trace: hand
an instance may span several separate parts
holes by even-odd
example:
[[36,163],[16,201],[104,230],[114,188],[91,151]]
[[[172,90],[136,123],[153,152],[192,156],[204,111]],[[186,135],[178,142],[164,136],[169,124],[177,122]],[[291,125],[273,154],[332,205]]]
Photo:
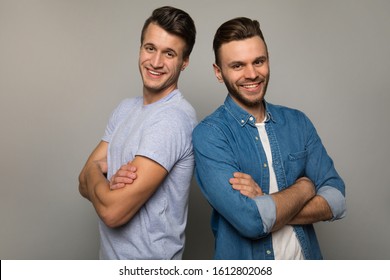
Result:
[[254,181],[250,175],[243,173],[239,172],[235,172],[234,174],[233,172],[233,178],[229,179],[229,183],[231,184],[233,189],[240,191],[241,194],[250,198],[254,198],[254,197],[263,195],[263,193],[261,189],[258,184]]
[[125,187],[128,184],[132,184],[137,177],[136,173],[135,173],[137,170],[135,166],[133,166],[131,160],[130,162],[126,164],[121,166],[119,170],[111,177],[110,182],[110,189],[113,190]]

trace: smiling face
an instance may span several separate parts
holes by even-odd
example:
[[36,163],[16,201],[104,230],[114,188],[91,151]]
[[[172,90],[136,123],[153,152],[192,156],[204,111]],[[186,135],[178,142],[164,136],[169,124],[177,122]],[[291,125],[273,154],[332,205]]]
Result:
[[[243,108],[256,117],[263,115],[263,99],[266,93],[270,73],[267,48],[262,39],[258,35],[247,39],[231,41],[222,45],[219,50],[219,62],[220,66],[214,64],[215,75],[220,82],[224,82],[232,98]],[[261,115],[259,111],[260,108]]]
[[143,41],[141,45],[139,56],[139,68],[142,78],[144,86],[144,103],[149,104],[154,102],[164,97],[177,88],[180,72],[189,64],[189,58],[183,58],[183,52],[186,46],[184,40],[177,36],[167,32],[156,24],[150,23],[145,32]]

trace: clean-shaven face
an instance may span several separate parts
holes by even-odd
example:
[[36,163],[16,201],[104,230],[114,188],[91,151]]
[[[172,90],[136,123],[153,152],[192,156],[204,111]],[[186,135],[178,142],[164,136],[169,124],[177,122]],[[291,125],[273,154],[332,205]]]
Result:
[[223,44],[219,50],[219,54],[220,66],[214,65],[215,74],[219,81],[224,82],[229,92],[235,101],[245,109],[251,109],[262,104],[263,99],[265,95],[269,79],[270,73],[267,48],[264,42],[258,35],[251,38],[243,40],[235,41]]
[[150,97],[152,102],[157,100],[168,94],[177,88],[180,72],[188,65],[188,58],[183,60],[183,52],[186,45],[184,40],[177,36],[171,34],[167,32],[157,24],[151,23],[147,28],[144,35],[144,39],[141,46],[139,56],[139,68],[144,84],[144,95]]

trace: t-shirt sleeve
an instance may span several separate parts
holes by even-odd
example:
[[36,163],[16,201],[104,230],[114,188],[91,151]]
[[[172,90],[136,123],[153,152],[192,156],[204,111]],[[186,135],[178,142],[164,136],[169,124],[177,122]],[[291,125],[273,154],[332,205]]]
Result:
[[104,136],[103,134],[102,140],[106,142],[111,142],[111,140],[113,133],[118,125],[122,119],[123,115],[127,113],[126,112],[131,104],[132,101],[129,99],[125,99],[113,110],[110,117],[107,125],[105,129]]
[[167,110],[158,114],[158,118],[151,121],[145,126],[140,141],[139,148],[136,155],[144,156],[153,160],[165,168],[169,172],[176,163],[179,160],[192,152],[192,132],[193,126],[187,115],[179,110],[175,109],[176,110]]

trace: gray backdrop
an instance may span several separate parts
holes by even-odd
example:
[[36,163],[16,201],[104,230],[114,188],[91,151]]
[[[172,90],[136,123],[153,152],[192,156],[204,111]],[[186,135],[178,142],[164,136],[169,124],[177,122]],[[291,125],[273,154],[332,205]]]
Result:
[[[190,13],[196,22],[198,34],[190,65],[182,75],[180,86],[183,93],[197,110],[199,119],[204,118],[223,102],[226,92],[225,87],[217,82],[212,69],[212,39],[215,31],[222,22],[237,16],[246,16],[260,20],[269,47],[272,75],[267,97],[268,101],[304,110],[314,123],[347,186],[348,217],[339,222],[316,224],[325,259],[390,259],[390,243],[388,239],[390,229],[389,216],[390,212],[389,167],[390,114],[388,108],[390,104],[390,61],[389,54],[390,32],[390,2],[377,0],[289,1],[230,0],[162,1],[112,1],[0,0],[0,115],[1,119],[0,194],[0,259],[96,259],[98,255],[97,217],[91,205],[79,195],[77,177],[88,156],[102,135],[110,113],[123,98],[141,94],[141,83],[137,66],[140,30],[144,21],[154,8],[167,4],[179,7]],[[194,182],[191,193],[185,259],[208,259],[212,257],[213,239],[209,225],[210,209]]]

